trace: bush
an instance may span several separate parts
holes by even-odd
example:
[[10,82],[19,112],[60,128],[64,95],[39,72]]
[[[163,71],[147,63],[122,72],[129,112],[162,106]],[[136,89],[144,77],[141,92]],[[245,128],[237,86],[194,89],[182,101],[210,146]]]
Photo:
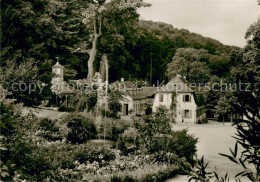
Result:
[[15,127],[16,123],[15,124],[15,119],[17,116],[17,114],[16,114],[13,106],[11,105],[4,104],[0,102],[0,121],[1,135],[8,137],[14,134]]
[[114,90],[109,92],[108,103],[108,107],[111,112],[110,114],[112,118],[119,118],[118,116],[118,112],[122,111],[121,110],[121,106],[122,107],[120,103],[120,100],[123,100],[123,93],[118,90]]
[[55,127],[55,122],[48,118],[45,118],[41,120],[39,129],[41,130],[48,131],[56,132],[60,130],[59,129],[56,125]]
[[148,181],[164,181],[180,173],[180,171],[179,167],[174,165],[170,166],[165,164],[161,164],[151,163],[149,164],[144,164],[144,166],[136,169],[134,170],[127,170],[113,174],[113,176],[111,180],[113,182],[126,182],[124,181],[130,182],[134,182],[139,181],[143,182]]
[[188,130],[186,129],[179,131],[174,131],[171,135],[170,143],[168,145],[168,151],[172,152],[176,154],[180,157],[184,157],[189,163],[194,164],[194,160],[193,157],[196,153],[197,149],[196,148],[196,144],[198,140],[198,139],[193,136],[188,134]]
[[59,111],[62,112],[75,112],[75,108],[71,107],[68,107],[63,105],[59,107]]
[[56,126],[54,121],[50,120],[52,119],[45,118],[41,120],[39,128],[39,133],[37,135],[42,137],[50,141],[62,140],[63,136],[61,135],[59,131],[60,131],[59,127]]
[[12,161],[16,164],[17,168],[21,173],[21,177],[22,179],[26,179],[30,181],[42,181],[47,178],[50,174],[50,170],[52,170],[52,162],[51,158],[49,154],[45,149],[34,144],[29,141],[21,140],[23,139],[18,139],[10,144],[9,151],[10,149],[11,154],[10,158],[12,158]]
[[141,118],[136,119],[135,122],[135,127],[138,132],[138,136],[141,140],[141,142],[146,149],[150,152],[154,152],[158,151],[162,149],[162,142],[159,141],[165,138],[165,137],[171,133],[170,119],[167,116],[167,112],[163,109],[165,108],[159,108],[155,114],[149,116],[145,116]]
[[78,144],[86,142],[89,139],[93,139],[95,138],[97,133],[96,128],[92,119],[87,117],[84,117],[78,114],[71,114],[65,118],[65,122],[67,123],[67,127],[71,129],[70,130],[67,137],[67,140],[74,144],[78,143]]
[[122,137],[120,136],[116,144],[116,148],[121,151],[123,155],[126,155],[127,153],[127,149],[126,144]]
[[104,136],[104,128],[105,130],[105,138],[110,140],[117,141],[119,137],[119,135],[123,133],[126,129],[132,125],[132,121],[128,121],[119,119],[112,119],[110,118],[105,121],[107,122],[102,122],[100,128],[98,132],[99,134],[97,135],[102,136]]
[[208,120],[205,116],[203,119],[198,121],[198,124],[204,124],[208,123]]
[[102,161],[103,161],[107,162],[115,159],[115,152],[109,147],[93,145],[83,145],[76,151],[75,152],[74,156],[74,160],[76,160],[80,162],[80,163],[84,163],[87,161],[91,163],[96,162],[102,163]]
[[155,153],[155,161],[161,163],[171,164],[175,164],[179,162],[177,161],[180,161],[180,159],[178,155],[174,153],[162,151],[158,151],[160,152]]

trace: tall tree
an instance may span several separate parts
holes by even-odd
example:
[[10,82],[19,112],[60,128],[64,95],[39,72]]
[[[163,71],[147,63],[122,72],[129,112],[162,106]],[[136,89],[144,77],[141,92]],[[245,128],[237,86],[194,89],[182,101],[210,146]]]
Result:
[[209,69],[206,64],[206,62],[208,58],[208,53],[206,50],[202,49],[198,50],[193,48],[178,48],[176,52],[175,56],[173,57],[172,62],[168,64],[167,71],[167,75],[170,79],[178,74],[179,74],[186,76],[188,81],[196,83],[201,83],[206,82],[209,78]]
[[[137,14],[136,9],[141,7],[144,6],[148,6],[148,4],[143,2],[142,0],[91,0],[89,5],[87,9],[83,11],[83,16],[85,16],[84,20],[83,18],[83,23],[90,29],[91,37],[90,35],[91,47],[92,48],[84,50],[89,54],[88,62],[87,60],[88,68],[88,79],[91,79],[93,77],[94,69],[94,63],[96,59],[98,51],[98,44],[100,40],[100,38],[104,33],[104,31],[111,31],[111,28],[115,30],[109,23],[111,18],[115,20],[116,19],[120,18],[120,16],[111,16],[111,14],[116,15],[120,15],[120,13],[122,13],[126,15],[126,17],[130,15],[127,13],[133,13]],[[110,34],[111,35],[120,35],[120,31],[119,33],[115,31]],[[120,26],[120,24],[118,24],[114,26]],[[126,24],[126,21],[121,23]]]

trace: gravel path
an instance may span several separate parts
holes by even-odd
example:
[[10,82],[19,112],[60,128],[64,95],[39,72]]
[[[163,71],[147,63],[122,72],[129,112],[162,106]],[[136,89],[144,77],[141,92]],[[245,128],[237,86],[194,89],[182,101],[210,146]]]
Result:
[[26,115],[30,113],[32,113],[36,115],[37,117],[42,118],[58,119],[62,117],[63,116],[67,115],[69,113],[64,112],[60,112],[55,110],[46,109],[34,108],[24,107],[22,111],[22,115]]
[[[221,123],[215,122],[211,122],[208,124],[199,125],[183,124],[176,124],[172,126],[174,130],[179,130],[187,128],[189,129],[188,133],[192,134],[200,139],[197,145],[198,152],[198,158],[204,157],[207,162],[209,162],[209,168],[207,169],[214,170],[216,166],[218,173],[224,176],[227,171],[229,173],[230,181],[235,181],[234,176],[242,170],[233,163],[226,158],[219,155],[218,153],[230,154],[229,147],[234,148],[235,144],[235,139],[231,137],[234,136],[236,131],[234,127],[229,123],[225,123],[225,126]],[[181,182],[188,181],[188,177],[179,175],[174,178],[166,181],[169,182]],[[241,180],[244,182],[249,181],[246,179]]]

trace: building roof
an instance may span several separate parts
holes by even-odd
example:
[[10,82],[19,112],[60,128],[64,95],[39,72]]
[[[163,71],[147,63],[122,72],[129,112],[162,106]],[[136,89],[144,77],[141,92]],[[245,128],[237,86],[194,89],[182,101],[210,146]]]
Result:
[[135,84],[131,81],[126,81],[124,82],[127,89],[128,88],[137,88],[136,84]]
[[131,81],[117,81],[111,84],[116,88],[121,89],[119,90],[133,89],[137,89],[138,87]]
[[59,62],[58,60],[56,64],[51,67],[53,68],[64,68]]
[[156,92],[157,88],[155,87],[140,87],[142,88],[132,89],[128,89],[126,92],[127,96],[128,95],[135,100],[141,99],[152,98],[153,98]]
[[174,78],[169,82],[168,83],[157,90],[157,93],[170,93],[174,92],[181,93],[193,93],[194,91],[187,86],[188,82],[185,83],[181,78],[177,77]]
[[131,81],[117,81],[112,84],[114,89],[120,89],[118,90],[122,91],[127,95],[131,97],[132,99],[136,100],[140,99],[153,98],[154,94],[155,95],[157,88],[155,87],[144,87],[138,88],[136,84],[135,84]]

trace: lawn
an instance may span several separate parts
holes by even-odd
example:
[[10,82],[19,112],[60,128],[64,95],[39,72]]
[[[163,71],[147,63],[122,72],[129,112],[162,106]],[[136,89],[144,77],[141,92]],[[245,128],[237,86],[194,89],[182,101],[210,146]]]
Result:
[[[211,122],[208,124],[199,125],[187,124],[173,124],[173,130],[180,130],[185,128],[189,128],[189,133],[194,135],[200,139],[197,145],[198,152],[198,156],[200,159],[203,155],[207,162],[209,162],[209,169],[212,170],[216,167],[220,174],[224,175],[227,171],[230,177],[230,181],[234,181],[234,177],[241,169],[235,165],[230,161],[226,158],[219,155],[218,153],[230,154],[229,147],[233,148],[235,144],[235,139],[231,137],[234,136],[236,131],[234,127],[229,123],[225,123],[225,126],[221,123],[215,122]],[[181,176],[179,175],[174,178],[167,181],[170,182],[177,182],[188,181],[187,176]],[[243,181],[247,181],[244,178]]]

